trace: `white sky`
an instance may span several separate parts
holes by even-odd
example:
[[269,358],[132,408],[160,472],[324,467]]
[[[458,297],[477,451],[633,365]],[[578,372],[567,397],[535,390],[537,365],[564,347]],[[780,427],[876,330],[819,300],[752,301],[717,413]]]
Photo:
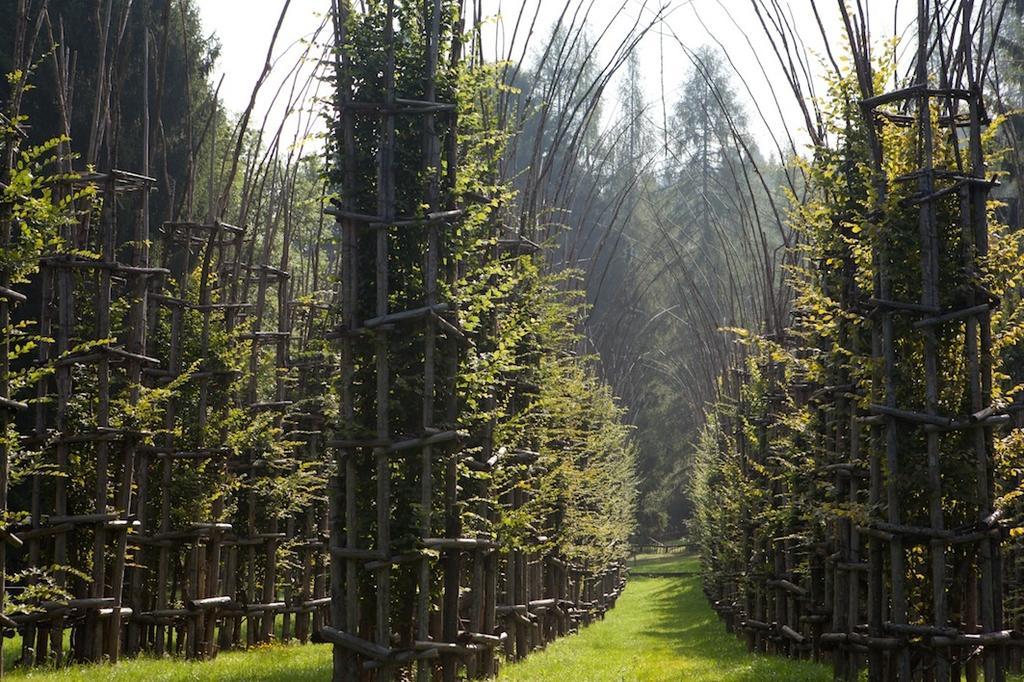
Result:
[[[661,63],[664,54],[664,93],[671,106],[690,64],[676,37],[690,50],[720,41],[737,71],[745,75],[746,84],[734,78],[734,86],[744,104],[756,99],[763,106],[766,123],[747,104],[751,129],[766,152],[770,150],[770,135],[779,131],[784,120],[796,136],[805,126],[749,0],[662,0],[668,7],[667,18],[639,46],[645,90],[660,123]],[[282,0],[197,0],[206,32],[216,34],[223,46],[218,72],[225,75],[221,96],[227,107],[237,112],[243,111],[263,64],[269,42],[283,4]],[[520,6],[526,5],[523,33],[539,4],[541,8],[530,53],[540,49],[565,5],[557,0],[484,0],[484,14],[494,19],[487,36],[490,54],[510,41]],[[812,9],[815,2],[835,48],[843,44],[837,0],[781,0],[791,14],[799,36],[808,46],[814,68],[825,56],[821,37]],[[296,42],[314,33],[330,4],[329,0],[292,0],[274,56],[282,56],[280,62],[287,72],[303,48]],[[659,0],[615,0],[594,0],[590,18],[591,35],[599,34],[620,6],[626,9],[622,18],[614,23],[603,45],[610,47],[618,42],[638,14],[650,17]],[[912,17],[914,3],[895,0],[867,0],[875,43],[892,36],[896,10],[901,31]],[[281,77],[265,85],[252,122],[260,122]],[[271,119],[278,119],[285,113],[280,105],[272,113]],[[773,100],[773,89],[782,106],[780,114]],[[765,63],[765,73],[757,63],[758,54]]]

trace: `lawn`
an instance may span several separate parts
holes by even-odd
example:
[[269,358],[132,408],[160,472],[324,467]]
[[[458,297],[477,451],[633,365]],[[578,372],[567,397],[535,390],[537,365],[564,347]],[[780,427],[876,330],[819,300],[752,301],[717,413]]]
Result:
[[325,645],[268,646],[245,651],[225,652],[210,662],[188,662],[177,659],[137,659],[114,665],[79,666],[57,672],[40,670],[33,672],[14,671],[6,675],[4,679],[64,682],[134,682],[138,680],[149,682],[176,682],[199,681],[236,682],[261,681],[268,682],[321,681],[330,679],[332,659],[331,648]]
[[691,573],[696,575],[700,570],[700,558],[694,555],[680,552],[672,552],[674,553],[648,554],[639,555],[627,562],[633,572],[667,573]]
[[[614,609],[601,621],[572,636],[557,641],[518,664],[507,666],[498,677],[498,682],[541,682],[545,680],[583,682],[685,681],[690,682],[756,682],[774,680],[790,682],[828,682],[833,678],[827,666],[772,657],[751,655],[736,638],[726,633],[724,627],[709,607],[700,589],[698,577],[633,578]],[[656,572],[697,571],[697,559],[679,554],[639,556],[635,569]]]
[[[725,632],[724,627],[707,605],[696,575],[681,577],[633,577],[618,604],[605,619],[530,656],[526,661],[504,667],[496,682],[641,682],[757,682],[774,680],[788,682],[829,682],[831,669],[823,665],[749,654],[738,640]],[[147,659],[128,661],[114,667],[101,665],[77,667],[62,671],[12,671],[6,678],[13,680],[51,680],[55,682],[145,681],[150,682],[220,681],[227,682],[258,681],[273,682],[325,680],[330,678],[331,654],[329,645],[273,646],[221,654],[215,661],[198,663]],[[629,564],[637,571],[664,572],[697,572],[698,559],[679,553],[640,556]]]
[[[698,682],[729,682],[773,680],[792,682],[828,681],[832,678],[827,667],[770,657],[748,655],[740,641],[729,635],[708,606],[700,590],[697,576],[656,578],[634,577],[616,606],[605,619],[538,652],[522,663],[505,666],[498,682],[540,682],[547,680],[582,682],[685,681]],[[193,663],[176,660],[138,659],[114,667],[101,665],[77,667],[62,671],[10,672],[10,680],[52,680],[56,682],[85,682],[112,681],[181,682],[195,680],[284,682],[329,679],[332,653],[327,645],[273,646],[221,654],[212,662]],[[640,556],[630,564],[635,570],[657,572],[697,572],[696,558],[679,553]]]

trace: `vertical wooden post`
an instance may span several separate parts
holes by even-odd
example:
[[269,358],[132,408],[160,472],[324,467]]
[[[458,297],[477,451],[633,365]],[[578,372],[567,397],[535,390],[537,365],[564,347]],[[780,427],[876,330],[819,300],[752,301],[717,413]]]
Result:
[[[389,225],[395,217],[395,180],[393,159],[395,139],[395,65],[394,0],[387,0],[384,31],[386,58],[384,70],[384,106],[380,117],[381,135],[378,153],[378,213],[384,224],[376,230],[376,268],[375,283],[376,301],[375,312],[378,317],[386,317],[389,310]],[[376,552],[384,559],[375,571],[376,623],[375,641],[380,646],[390,649],[391,621],[391,565],[387,560],[391,555],[391,486],[389,452],[387,446],[374,449],[376,489]],[[376,437],[382,443],[388,443],[391,437],[390,420],[390,374],[388,329],[383,325],[375,333],[376,407]],[[391,672],[385,668],[378,672],[378,679],[385,682],[391,679]]]
[[[333,550],[330,559],[331,625],[349,633],[356,633],[359,622],[359,582],[357,558],[352,554],[358,549],[359,535],[357,505],[358,489],[356,449],[340,447],[335,450],[335,467],[330,498],[329,545],[332,550],[344,548],[350,553],[344,557]],[[354,222],[349,218],[339,217],[341,236],[340,290],[339,295],[341,307],[340,374],[339,386],[342,436],[351,439],[356,429],[353,388],[354,372],[354,332],[357,326],[357,238]],[[354,210],[352,196],[355,190],[355,148],[351,105],[352,91],[348,37],[350,10],[348,0],[333,0],[332,8],[335,42],[334,55],[337,84],[337,105],[340,111],[340,132],[343,169],[341,207],[347,211]],[[333,681],[338,682],[358,679],[358,662],[352,652],[337,644],[333,648]]]
[[[439,185],[441,154],[439,138],[436,131],[435,115],[431,112],[424,115],[423,122],[424,165],[427,179],[426,197],[430,212],[437,212],[440,206]],[[422,421],[423,434],[434,428],[434,418],[437,326],[433,317],[429,315],[425,320]],[[427,28],[426,33],[425,102],[436,102],[436,84],[439,53],[441,0],[433,0],[425,5],[424,24]],[[433,477],[433,446],[427,445],[422,449],[420,463],[421,538],[432,537]],[[431,559],[425,555],[419,564],[416,637],[419,641],[429,640],[431,595]],[[432,309],[437,302],[437,294],[439,260],[438,227],[432,222],[427,228],[427,246],[424,276],[425,305]],[[430,663],[424,659],[418,664],[417,677],[420,682],[428,682],[430,678]],[[444,666],[446,679],[454,674],[451,660],[446,656]],[[446,618],[449,605],[446,600]]]
[[[147,180],[141,187],[140,214],[133,231],[132,264],[136,269],[129,279],[131,296],[127,345],[129,351],[127,378],[129,385],[129,402],[134,406],[141,398],[142,360],[145,351],[148,292],[148,275],[144,270],[149,265],[150,211],[150,186]],[[125,434],[123,443],[122,474],[115,507],[125,524],[118,535],[111,581],[114,603],[109,625],[106,649],[111,662],[116,663],[120,655],[122,614],[121,609],[124,598],[124,582],[129,524],[133,514],[132,503],[138,434]],[[143,77],[142,176],[149,177],[150,168],[149,58],[150,45],[147,27],[143,43]],[[130,604],[136,601],[133,594]]]
[[[0,409],[0,427],[3,437],[0,441],[0,513],[5,519],[8,511],[8,492],[10,473],[10,448],[6,438],[10,423],[10,413],[15,404],[10,398],[9,372],[10,366],[10,339],[7,331],[10,325],[10,307],[12,302],[6,294],[0,297],[0,363],[0,399],[4,404]],[[16,151],[15,131],[4,131],[0,138],[3,154],[0,170],[0,183],[4,188],[8,185]],[[6,254],[11,245],[11,209],[5,201],[0,200],[0,246]],[[4,612],[6,600],[7,551],[7,541],[0,541],[0,613]],[[5,292],[11,291],[11,277],[7,266],[0,269],[0,284]],[[0,635],[0,679],[4,674],[3,651],[3,637]],[[44,298],[43,306],[47,305]]]

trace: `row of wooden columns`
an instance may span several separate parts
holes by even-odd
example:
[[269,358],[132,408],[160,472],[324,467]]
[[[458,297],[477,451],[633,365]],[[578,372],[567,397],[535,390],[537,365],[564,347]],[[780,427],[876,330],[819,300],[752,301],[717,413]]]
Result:
[[[324,624],[327,609],[326,500],[316,501],[279,527],[279,516],[260,507],[252,483],[272,470],[262,453],[250,449],[235,458],[228,446],[227,424],[211,432],[210,415],[235,408],[255,416],[273,410],[273,425],[291,442],[301,442],[293,457],[325,470],[324,357],[306,345],[321,338],[330,324],[326,306],[299,297],[288,276],[290,234],[283,234],[280,264],[269,264],[277,240],[274,229],[264,230],[257,254],[257,235],[216,219],[164,223],[159,236],[150,235],[148,144],[144,144],[144,174],[119,171],[73,174],[67,144],[61,146],[62,181],[57,195],[71,200],[78,220],[62,226],[60,251],[43,256],[33,285],[38,293],[37,324],[42,337],[35,365],[54,370],[40,375],[32,408],[10,401],[9,407],[33,415],[17,422],[23,448],[38,450],[52,470],[36,473],[19,497],[30,500],[26,524],[3,529],[10,546],[3,566],[52,572],[55,585],[73,597],[29,604],[5,623],[21,632],[23,665],[120,658],[122,652],[210,657],[222,649],[264,642],[281,635],[307,640]],[[163,411],[163,435],[113,426],[115,401],[137,406],[144,390],[179,385]],[[214,334],[249,352],[247,385],[237,386],[239,375],[213,353]],[[212,495],[211,518],[180,518],[189,494]],[[266,347],[273,350],[272,395],[259,395]],[[283,576],[277,565],[282,542],[298,557],[300,566]],[[263,329],[275,293],[277,320],[272,332]],[[151,265],[150,240],[159,245],[160,267]],[[86,395],[95,397],[95,412],[82,415]],[[246,494],[233,500],[231,488],[238,481]],[[128,304],[122,318],[114,319],[120,300]],[[272,229],[280,222],[271,207],[267,214]],[[75,480],[81,471],[93,472],[84,483]],[[236,501],[239,517],[225,516]],[[9,292],[16,302],[26,303],[25,295]],[[300,331],[292,328],[295,319],[307,323]],[[84,431],[80,424],[91,421],[96,428]],[[292,352],[302,356],[302,364],[292,362]],[[167,339],[156,332],[166,323]]]
[[[538,452],[495,448],[493,434],[467,434],[458,428],[460,352],[469,344],[446,293],[461,274],[447,246],[464,211],[455,200],[458,160],[456,104],[437,101],[444,4],[437,0],[425,5],[426,89],[419,100],[404,99],[396,92],[394,2],[382,27],[388,54],[383,103],[354,102],[351,81],[339,80],[344,185],[356,186],[355,116],[374,116],[380,129],[376,213],[358,214],[345,191],[335,210],[340,247],[337,293],[303,291],[291,278],[293,235],[283,214],[288,173],[270,169],[268,198],[255,227],[221,221],[212,179],[217,149],[211,146],[208,215],[165,222],[151,235],[148,113],[141,171],[84,172],[56,187],[73,205],[75,219],[62,227],[61,246],[41,259],[30,298],[0,281],[0,319],[36,317],[41,338],[34,364],[54,371],[39,375],[32,406],[11,401],[6,381],[8,337],[0,366],[0,414],[21,436],[19,447],[36,452],[46,466],[12,491],[28,507],[25,521],[3,527],[2,576],[28,568],[48,574],[71,598],[34,600],[2,623],[22,635],[23,666],[102,660],[145,654],[208,658],[223,650],[290,638],[332,642],[338,679],[388,678],[413,668],[420,679],[493,676],[502,650],[516,659],[600,616],[614,604],[625,583],[624,567],[568,564],[553,550],[503,550],[493,533],[466,533],[461,522],[469,504],[493,522],[488,485],[464,476],[464,470],[498,472],[516,484],[504,503],[515,509],[538,493]],[[398,115],[422,121],[423,215],[397,215],[395,125]],[[419,308],[393,310],[394,301],[409,297],[391,288],[398,230],[416,233],[422,259]],[[299,467],[331,488],[286,515],[266,506],[260,492]],[[173,385],[157,427],[118,422],[126,410],[144,405],[150,392]],[[274,446],[236,444],[231,437],[249,422],[259,422],[285,444],[286,460],[273,462]],[[415,549],[394,534],[393,515],[415,506]],[[399,383],[422,386],[422,402],[392,414]],[[414,336],[423,362],[393,363],[397,345]],[[357,405],[356,392],[365,389],[357,372],[371,378],[373,401]],[[61,147],[61,172],[73,177],[68,144]],[[419,426],[410,434],[397,422],[416,412]],[[0,480],[0,506],[11,512],[6,484]],[[339,50],[340,73],[348,74],[350,53]],[[412,596],[408,604],[396,605],[396,590]],[[526,546],[547,547],[547,538],[534,537]],[[501,248],[520,248],[520,241],[504,239]],[[347,43],[341,20],[337,45]]]
[[[443,3],[439,0],[423,4],[424,92],[398,95],[395,81],[395,3],[390,0],[382,7],[383,101],[356,101],[348,36],[351,14],[346,1],[335,2],[336,53],[340,198],[330,212],[337,218],[342,255],[338,295],[343,324],[335,333],[341,364],[337,378],[341,400],[341,438],[334,440],[337,473],[331,487],[332,624],[319,635],[335,646],[334,680],[393,679],[411,668],[419,680],[488,678],[496,672],[499,650],[516,659],[611,608],[625,581],[621,566],[604,572],[566,565],[553,556],[516,550],[502,552],[493,533],[464,534],[461,515],[474,492],[484,499],[493,493],[461,475],[461,467],[522,478],[500,503],[515,509],[533,494],[531,470],[539,456],[529,451],[495,452],[492,436],[484,434],[479,454],[467,454],[467,444],[481,438],[458,430],[459,402],[455,389],[464,339],[453,302],[440,297],[460,276],[447,245],[465,210],[455,202],[458,162],[456,105],[437,101]],[[398,216],[396,188],[396,117],[414,117],[422,126],[422,215]],[[359,213],[356,129],[366,130],[360,117],[376,121],[376,206],[373,214]],[[421,417],[415,434],[401,434],[400,415],[390,414],[396,385],[422,385]],[[418,507],[416,548],[397,550],[393,516],[408,503]],[[392,291],[394,270],[420,272],[420,281],[404,283],[423,297],[409,310],[393,310],[392,300],[410,300],[406,290]],[[396,345],[413,338],[422,363],[394,359]],[[405,251],[392,246],[402,239],[413,241],[420,268],[398,261]],[[395,484],[403,479],[417,482],[417,499],[396,499]],[[413,609],[396,606],[393,590],[415,588]],[[374,519],[367,518],[360,501],[372,488]],[[374,307],[365,305],[368,290],[375,291]],[[367,373],[357,386],[356,367]]]
[[[917,82],[904,89],[865,98],[861,105],[870,134],[878,202],[869,218],[877,273],[870,292],[859,291],[853,278],[852,253],[842,255],[844,280],[827,294],[851,317],[863,314],[869,342],[851,321],[842,321],[837,341],[844,357],[828,368],[830,385],[810,385],[768,358],[756,365],[762,381],[771,387],[734,391],[727,432],[747,477],[769,489],[770,507],[793,500],[793,517],[767,528],[745,526],[738,557],[706,583],[708,595],[731,629],[743,634],[751,649],[819,659],[830,655],[837,679],[910,680],[1003,680],[1024,635],[1005,626],[1003,569],[1013,557],[1000,551],[1010,525],[994,507],[994,430],[1011,422],[1011,416],[992,404],[992,298],[978,285],[988,252],[988,195],[993,183],[986,178],[982,134],[985,121],[981,87],[973,80],[964,88],[928,83],[930,14],[922,5]],[[917,168],[895,179],[883,176],[887,152],[882,141],[889,126],[898,126],[913,138]],[[942,404],[952,367],[941,367],[940,337],[955,347],[964,369],[952,379],[963,395],[961,415],[943,414]],[[944,444],[951,437],[969,442],[973,462],[970,491],[955,483]],[[815,472],[785,473],[771,453],[773,442],[800,450],[819,466]],[[836,506],[835,520],[826,527],[797,515],[800,498]],[[913,249],[900,242],[900,211],[917,211],[918,240]],[[907,272],[920,272],[920,301],[898,301]],[[873,369],[869,380],[859,385],[846,358],[868,355]],[[794,434],[786,419],[802,410],[813,415],[814,433]],[[924,474],[911,481],[911,444],[923,444]],[[968,294],[946,292],[943,279],[962,275],[971,282]],[[959,262],[949,264],[939,249],[948,244],[959,244]],[[974,519],[965,526],[950,527],[952,517],[967,510]],[[937,167],[940,143],[957,166]],[[896,208],[886,203],[889,191],[904,197]],[[920,347],[920,375],[912,371],[915,349]],[[968,74],[973,70],[969,43],[964,57]],[[782,343],[798,355],[796,338]],[[751,386],[749,376],[740,376],[736,386]],[[920,405],[905,402],[923,392]],[[814,351],[827,355],[829,345]]]

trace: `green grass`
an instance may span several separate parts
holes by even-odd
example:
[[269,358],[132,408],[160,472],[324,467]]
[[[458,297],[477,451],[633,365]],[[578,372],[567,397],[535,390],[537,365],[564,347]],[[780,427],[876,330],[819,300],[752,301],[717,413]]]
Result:
[[[790,682],[827,682],[831,677],[828,667],[773,657],[750,655],[736,638],[726,633],[723,626],[708,606],[695,576],[651,578],[633,577],[617,605],[605,618],[575,635],[561,639],[519,664],[504,666],[498,682],[541,682],[548,680],[583,682],[685,681],[690,682],[755,682],[776,680]],[[194,680],[283,682],[330,679],[331,647],[320,645],[273,646],[221,654],[211,662],[186,662],[179,659],[136,659],[113,666],[81,666],[59,671],[11,671],[6,678],[13,680],[52,680],[56,682],[89,682],[110,681],[181,682]],[[697,572],[698,559],[682,553],[644,555],[629,563],[637,570],[661,572]]]
[[123,662],[115,666],[104,665],[78,666],[57,672],[40,670],[31,672],[14,671],[6,675],[4,679],[64,682],[133,682],[141,679],[147,682],[178,682],[195,681],[246,682],[250,681],[281,682],[322,681],[330,678],[332,659],[331,648],[325,645],[281,646],[260,647],[246,651],[233,651],[220,654],[215,660],[207,662],[189,662],[178,659],[137,659]]
[[657,572],[671,573],[675,572],[698,573],[700,569],[699,558],[690,554],[675,552],[659,554],[646,554],[638,555],[628,562],[629,567],[635,571],[659,573]]
[[[689,577],[633,578],[614,609],[603,620],[583,629],[580,633],[557,641],[518,664],[507,666],[498,677],[499,682],[540,682],[544,681],[601,682],[677,681],[696,682],[756,682],[774,680],[790,682],[828,682],[833,678],[827,666],[766,656],[748,654],[744,645],[730,635],[709,607],[700,589],[698,576]],[[636,566],[640,570],[665,571],[696,571],[696,559],[679,554],[641,556]]]

